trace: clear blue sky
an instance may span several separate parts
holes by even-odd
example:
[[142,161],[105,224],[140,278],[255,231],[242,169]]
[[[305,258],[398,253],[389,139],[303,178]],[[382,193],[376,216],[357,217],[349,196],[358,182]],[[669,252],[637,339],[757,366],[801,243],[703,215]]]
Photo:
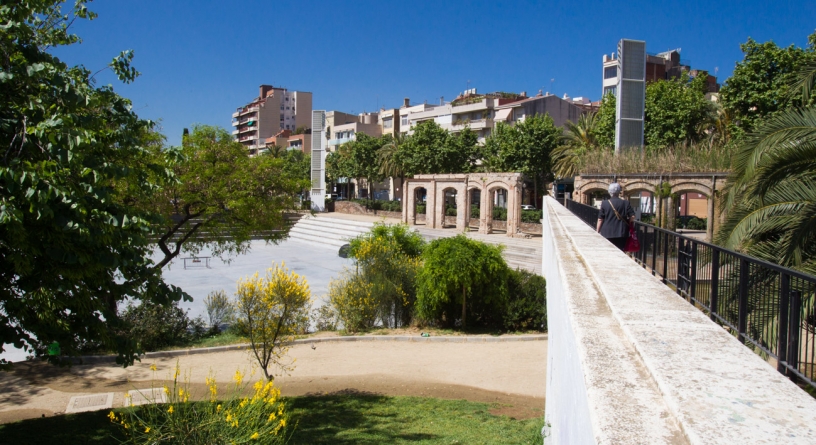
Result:
[[230,127],[231,113],[257,95],[260,83],[313,92],[314,108],[350,112],[374,111],[380,106],[399,107],[406,96],[413,102],[450,100],[469,85],[483,92],[524,90],[534,95],[539,89],[597,100],[601,94],[602,54],[614,52],[619,38],[646,40],[649,53],[682,47],[682,58],[696,68],[718,71],[719,80],[725,80],[742,57],[739,47],[749,36],[759,41],[773,40],[781,45],[804,46],[816,27],[816,1],[629,1],[616,6],[614,2],[588,1],[535,2],[529,1],[323,1],[96,0],[89,7],[100,15],[95,21],[76,23],[73,29],[85,40],[81,45],[55,51],[67,63],[84,65],[93,71],[103,67],[122,50],[135,50],[134,66],[143,74],[131,85],[121,85],[108,71],[96,77],[101,85],[111,83],[119,93],[131,99],[140,116],[160,121],[171,144],[179,144],[182,129],[198,123]]

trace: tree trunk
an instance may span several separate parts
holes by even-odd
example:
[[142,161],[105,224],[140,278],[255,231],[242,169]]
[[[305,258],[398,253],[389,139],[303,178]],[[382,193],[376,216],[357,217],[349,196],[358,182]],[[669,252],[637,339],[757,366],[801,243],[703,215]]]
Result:
[[462,310],[462,329],[464,329],[466,325],[466,288],[464,285],[462,291],[463,295]]

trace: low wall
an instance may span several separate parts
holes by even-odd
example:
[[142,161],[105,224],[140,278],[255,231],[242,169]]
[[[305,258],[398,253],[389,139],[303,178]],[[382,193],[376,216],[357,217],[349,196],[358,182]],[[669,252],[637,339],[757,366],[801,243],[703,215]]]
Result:
[[816,401],[724,330],[609,243],[553,199],[545,196],[543,218],[543,272],[547,282],[547,302],[549,335],[545,418],[547,423],[545,444],[701,444],[816,443]]
[[394,212],[379,210],[370,210],[355,202],[347,201],[334,201],[334,211],[340,213],[370,215],[388,218],[401,219],[401,212]]
[[[523,233],[539,235],[542,233],[542,228],[541,224],[527,223],[520,223],[519,227]],[[493,220],[492,226],[494,230],[502,231],[506,231],[506,221]],[[456,226],[456,216],[445,216],[445,225],[450,226]],[[469,227],[478,229],[479,225],[479,219],[475,218],[471,218],[469,221]],[[416,219],[417,223],[424,223],[425,219],[425,214],[417,214]]]

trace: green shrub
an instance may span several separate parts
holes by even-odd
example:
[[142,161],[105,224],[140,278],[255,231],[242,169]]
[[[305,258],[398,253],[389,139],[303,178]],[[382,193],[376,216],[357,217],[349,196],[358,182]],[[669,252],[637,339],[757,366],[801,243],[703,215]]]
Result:
[[313,323],[316,331],[333,331],[337,330],[339,320],[337,312],[330,302],[328,302],[312,310],[311,317]]
[[210,325],[213,330],[217,331],[220,324],[225,323],[230,323],[233,321],[234,309],[232,304],[226,294],[224,290],[210,292],[204,301]]
[[471,206],[470,215],[471,219],[479,219],[481,215],[480,214],[480,208],[476,206]]
[[705,230],[707,227],[707,219],[704,219],[695,217],[686,224],[686,228],[692,230]]
[[543,215],[541,210],[522,210],[521,215],[521,222],[528,223],[533,223],[540,224]]
[[451,206],[447,206],[446,209],[445,215],[448,216],[457,216],[457,210],[455,207]]
[[371,284],[366,281],[362,275],[345,269],[339,277],[330,281],[328,294],[331,304],[336,311],[344,330],[348,332],[357,332],[366,330],[375,326],[378,313],[378,305],[371,295]]
[[121,317],[127,326],[128,336],[137,340],[138,348],[142,351],[146,352],[174,346],[184,346],[203,337],[206,333],[205,322],[201,317],[190,319],[187,313],[179,307],[177,302],[173,302],[167,305],[162,305],[144,300],[140,305],[130,305],[122,312]]
[[482,320],[480,315],[496,317],[495,307],[501,308],[507,296],[507,278],[510,271],[501,255],[502,246],[491,245],[470,239],[461,234],[454,237],[437,239],[430,243],[423,253],[424,262],[417,276],[417,316],[426,323],[442,325],[450,327],[458,324],[464,328],[468,324],[467,311],[469,306],[472,310],[473,324],[486,324],[489,320]]
[[507,209],[502,207],[495,207],[494,205],[493,212],[493,220],[502,221],[506,221],[507,219]]
[[517,269],[509,274],[508,287],[508,297],[506,306],[503,312],[503,328],[508,331],[534,330],[547,331],[546,290],[546,282],[544,277],[522,270]]
[[425,214],[426,212],[426,204],[422,203],[424,204],[417,204],[416,207],[416,214]]

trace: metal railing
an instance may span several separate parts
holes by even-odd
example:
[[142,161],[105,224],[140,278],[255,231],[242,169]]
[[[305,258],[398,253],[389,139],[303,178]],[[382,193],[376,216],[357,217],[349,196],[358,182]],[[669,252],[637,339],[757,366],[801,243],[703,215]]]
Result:
[[[742,254],[667,230],[639,222],[634,222],[641,250],[628,254],[636,261],[697,308],[708,314],[711,320],[729,329],[737,339],[776,366],[778,371],[795,381],[803,382],[816,389],[816,305],[814,299],[816,292],[816,277]],[[595,229],[600,209],[565,199],[565,207]]]

